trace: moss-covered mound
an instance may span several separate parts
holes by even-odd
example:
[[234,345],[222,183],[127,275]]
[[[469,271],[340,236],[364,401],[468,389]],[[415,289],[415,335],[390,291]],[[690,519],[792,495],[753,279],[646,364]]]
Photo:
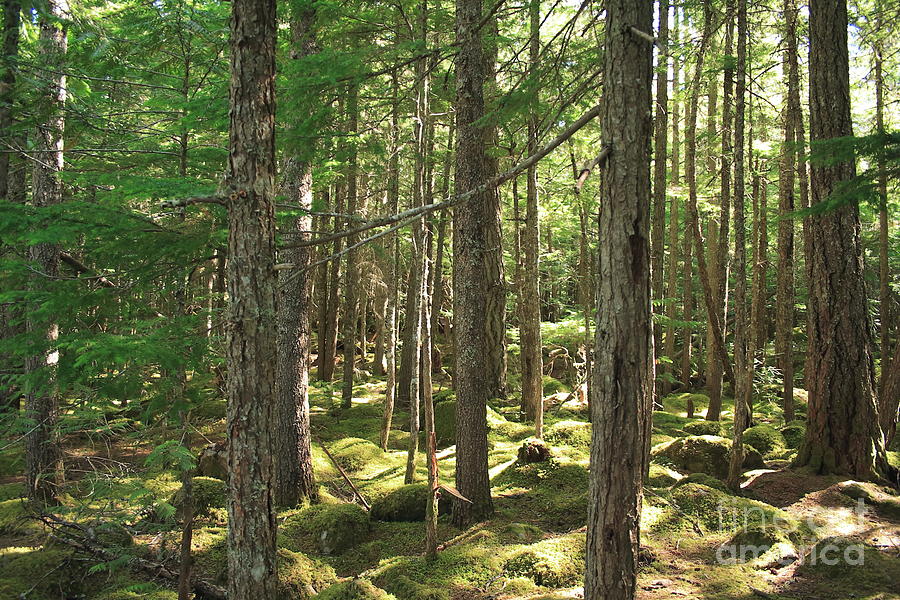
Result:
[[0,502],[12,499],[26,497],[26,492],[25,485],[22,483],[10,483],[6,484],[0,484]]
[[676,482],[672,487],[674,489],[680,486],[692,483],[700,484],[706,486],[725,492],[729,491],[726,485],[723,481],[703,472],[699,473],[693,473]]
[[587,510],[588,475],[586,467],[579,464],[562,464],[552,459],[546,462],[526,464],[515,462],[500,473],[493,479],[495,493],[499,493],[498,506],[513,519],[522,514],[530,512],[537,516],[544,527],[552,531],[565,530],[585,525]]
[[375,586],[370,581],[363,579],[353,579],[353,580],[341,582],[330,586],[320,593],[315,596],[315,600],[397,600],[394,596]]
[[[215,478],[198,476],[193,478],[192,492],[195,515],[207,515],[214,508],[225,508],[227,500],[227,487],[224,481]],[[180,488],[168,502],[176,507],[180,512],[184,502],[184,490]]]
[[[370,515],[372,519],[382,521],[424,521],[428,491],[427,483],[414,483],[404,485],[389,492],[372,503]],[[450,510],[450,503],[444,499],[439,501],[439,514],[448,514]]]
[[682,476],[677,472],[666,466],[655,463],[651,463],[649,469],[649,475],[645,483],[650,487],[659,488],[668,487],[678,482]]
[[350,437],[342,439],[331,444],[330,451],[339,465],[349,471],[357,471],[370,464],[384,457],[384,452],[375,444],[366,439]]
[[746,429],[743,434],[743,442],[753,447],[765,456],[778,453],[782,451],[786,448],[786,442],[784,437],[780,431],[769,425],[761,424]]
[[693,414],[699,413],[707,408],[709,404],[709,396],[698,393],[685,393],[681,393],[669,395],[662,399],[664,410],[679,413],[683,412],[690,414],[693,410]]
[[792,421],[779,430],[786,444],[787,448],[796,449],[801,445],[805,436],[806,427],[804,422],[800,421]]
[[302,509],[287,517],[279,528],[279,545],[293,551],[308,552],[317,552],[328,555],[340,554],[362,542],[368,537],[370,526],[369,515],[359,505],[347,503],[339,504],[319,504]]
[[900,497],[891,489],[867,482],[848,481],[836,485],[837,489],[843,494],[855,500],[861,500],[870,506],[874,507],[876,511],[890,519],[900,521]]
[[32,518],[28,508],[27,501],[23,498],[16,498],[0,502],[0,534],[15,535],[24,535],[34,531],[38,528],[36,521]]
[[283,549],[278,549],[278,567],[279,589],[282,598],[293,600],[305,600],[315,597],[317,593],[325,589],[336,581],[336,576],[332,567],[310,558],[301,553],[293,552]]
[[406,600],[449,600],[449,592],[447,589],[437,588],[422,584],[415,581],[406,576],[400,575],[391,584],[389,588],[397,597]]
[[504,570],[508,575],[526,577],[538,585],[549,587],[565,587],[577,584],[583,576],[584,567],[585,539],[583,534],[575,534],[541,541],[524,547],[513,554],[504,564]]
[[60,589],[64,589],[72,597],[83,591],[82,577],[83,568],[71,569],[64,567],[72,558],[72,551],[62,548],[45,549],[41,548],[8,547],[0,549],[0,598],[11,600],[21,598],[30,591],[27,598],[60,598]]
[[724,432],[724,428],[719,421],[697,420],[685,425],[683,429],[686,433],[696,436],[701,435],[707,435],[722,436]]
[[563,392],[570,392],[571,388],[567,385],[559,380],[549,375],[544,375],[542,378],[542,385],[543,395],[547,396]]
[[456,399],[451,400],[449,399],[434,405],[435,432],[436,442],[439,447],[451,446],[456,443]]
[[740,529],[726,542],[718,547],[716,557],[717,561],[724,564],[745,563],[754,563],[760,566],[782,567],[794,562],[798,557],[796,548],[784,531],[774,524],[757,523]]
[[[717,436],[705,435],[680,438],[658,445],[652,449],[652,456],[659,461],[666,461],[678,468],[688,472],[703,472],[723,480],[727,475],[728,467],[728,459],[731,448],[731,441]],[[759,452],[750,447],[745,447],[744,468],[750,469],[763,468],[765,464]]]
[[590,423],[579,421],[560,421],[546,428],[544,436],[547,442],[556,445],[565,445],[584,450],[589,449],[591,441],[591,427]]

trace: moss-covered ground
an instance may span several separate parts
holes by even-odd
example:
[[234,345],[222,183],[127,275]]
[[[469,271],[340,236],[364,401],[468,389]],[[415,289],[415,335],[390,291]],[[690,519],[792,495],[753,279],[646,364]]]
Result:
[[[404,486],[409,414],[398,410],[386,452],[378,446],[384,384],[383,378],[359,381],[351,408],[342,411],[337,386],[314,381],[311,388],[312,426],[318,441],[325,445],[374,509],[367,514],[318,443],[312,448],[321,503],[278,512],[281,590],[285,598],[326,600],[559,600],[580,597],[585,557],[590,425],[584,407],[570,391],[578,385],[577,375],[549,377],[544,382],[548,399],[545,439],[552,452],[548,461],[525,464],[517,460],[517,450],[533,432],[529,424],[519,421],[517,396],[492,404],[489,414],[489,465],[496,513],[491,519],[467,529],[454,528],[444,509],[437,529],[442,546],[437,560],[423,557],[423,485]],[[704,421],[708,399],[703,390],[676,393],[661,400],[662,408],[654,414],[652,442],[656,449],[643,497],[639,599],[900,599],[900,498],[887,487],[810,476],[789,469],[804,422],[784,423],[778,404],[762,390],[754,400],[754,430],[745,436],[765,464],[752,464],[740,495],[728,492],[721,480],[724,455],[719,440],[731,438],[732,402],[725,398],[721,423]],[[50,600],[70,596],[104,600],[175,600],[172,583],[129,568],[127,557],[137,555],[174,565],[179,540],[179,483],[177,473],[145,458],[174,432],[158,426],[103,439],[66,439],[67,463],[73,466],[60,510],[67,518],[97,529],[107,521],[120,525],[103,531],[109,545],[124,559],[100,565],[50,538],[23,501],[21,447],[10,446],[3,451],[0,466],[0,599]],[[192,543],[197,571],[207,580],[221,584],[227,577],[223,486],[217,480],[194,480],[203,497]],[[446,408],[437,416],[444,434],[438,455],[442,482],[452,483],[455,464],[452,422],[441,422],[441,414],[452,415],[453,396],[446,379],[436,380],[439,400]],[[195,449],[224,438],[223,413],[211,404],[199,413]],[[574,357],[581,333],[574,323],[546,327],[548,348],[565,348]],[[675,443],[691,447],[690,460],[659,450]],[[420,451],[416,474],[420,483],[426,480],[424,457]]]

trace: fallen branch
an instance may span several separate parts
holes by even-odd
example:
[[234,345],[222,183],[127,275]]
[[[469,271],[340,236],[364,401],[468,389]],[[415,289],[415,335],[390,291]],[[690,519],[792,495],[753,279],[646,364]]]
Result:
[[338,463],[322,441],[313,435],[313,439],[318,443],[332,463],[336,467],[343,478],[351,487],[356,497],[359,499],[366,511],[370,511],[371,507],[359,490],[349,477],[343,468]]

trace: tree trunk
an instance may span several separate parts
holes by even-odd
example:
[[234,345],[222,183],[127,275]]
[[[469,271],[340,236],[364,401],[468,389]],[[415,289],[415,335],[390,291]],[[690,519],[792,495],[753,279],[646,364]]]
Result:
[[[794,222],[789,216],[795,209],[796,150],[793,146],[796,137],[789,99],[785,98],[783,113],[784,142],[781,149],[779,181],[778,259],[776,282],[776,315],[775,354],[778,367],[783,374],[782,404],[785,423],[795,419],[793,393],[794,363],[793,333],[795,296],[794,283]],[[786,26],[784,44],[783,70],[786,76],[786,88],[790,88],[791,55],[795,56],[797,51],[796,32],[797,9],[795,0],[784,0],[783,11]]]
[[[859,209],[855,202],[837,207],[809,219],[810,254],[806,257],[809,283],[807,384],[809,395],[806,437],[795,462],[818,473],[842,473],[866,480],[889,472],[875,402],[868,318],[860,241]],[[834,2],[815,2],[810,4],[810,110],[811,141],[822,141],[851,135],[849,69],[846,2],[839,0]],[[828,166],[812,165],[811,205],[815,206],[826,201],[841,183],[856,176],[853,161]]]
[[737,0],[737,79],[735,91],[734,186],[734,241],[735,289],[734,304],[735,308],[734,343],[735,369],[735,401],[733,437],[727,484],[732,490],[739,491],[744,454],[743,449],[743,431],[749,426],[753,368],[750,338],[753,334],[748,326],[746,298],[747,294],[746,242],[745,227],[745,120],[747,36],[747,11],[746,0]]
[[273,497],[274,456],[271,429],[275,402],[276,317],[275,238],[275,74],[276,16],[274,0],[233,0],[231,24],[231,101],[228,169],[228,294],[230,298],[227,348],[228,384],[227,424],[229,481],[228,522],[228,597],[246,600],[264,600],[276,597],[276,527]]
[[[342,399],[341,406],[346,409],[352,407],[352,399],[355,369],[357,329],[359,309],[360,285],[358,269],[358,250],[347,252],[343,282],[344,296],[342,333],[343,353]],[[356,143],[353,139],[347,167],[347,191],[346,210],[348,215],[355,215],[358,209],[358,172]],[[348,135],[355,138],[358,128],[358,90],[355,83],[350,86],[347,97]],[[358,240],[356,235],[347,236],[348,249]],[[347,228],[352,225],[348,221]]]
[[643,475],[649,464],[650,421],[653,393],[653,343],[650,298],[650,176],[652,61],[652,45],[629,30],[630,26],[647,33],[652,28],[652,2],[648,0],[607,0],[604,96],[602,127],[604,145],[612,149],[605,165],[601,190],[600,237],[604,244],[599,266],[599,290],[593,396],[591,407],[592,432],[584,592],[586,600],[630,600],[635,598]]
[[[532,165],[527,171],[526,209],[525,224],[522,241],[524,265],[524,275],[522,283],[522,321],[520,325],[520,342],[523,361],[522,382],[522,402],[526,409],[526,418],[535,422],[535,437],[543,438],[543,393],[542,376],[543,372],[539,277],[539,246],[540,242],[538,206],[537,167]],[[529,7],[530,25],[529,64],[529,76],[536,77],[540,47],[540,0],[531,0]],[[527,155],[532,156],[538,149],[538,90],[540,86],[536,86],[530,109],[528,133]]]
[[[668,129],[668,64],[669,60],[668,37],[669,0],[659,0],[658,5],[658,17],[659,25],[657,37],[658,45],[656,72],[656,91],[654,125],[653,219],[651,236],[652,292],[653,302],[664,299],[665,213],[666,201],[666,178],[667,164],[666,160]],[[654,348],[659,348],[662,340],[660,328],[655,333]],[[662,311],[662,307],[654,307],[654,312]]]
[[[454,207],[453,272],[453,305],[456,361],[455,378],[457,397],[457,433],[456,488],[472,503],[454,502],[453,519],[456,524],[463,525],[482,519],[493,512],[488,471],[486,412],[487,401],[492,391],[489,387],[495,375],[488,367],[485,358],[488,354],[488,302],[485,291],[492,284],[487,257],[491,236],[489,231],[496,219],[492,192],[480,194]],[[484,46],[479,24],[482,20],[482,0],[456,0],[456,39],[458,50],[456,58],[456,96],[457,142],[455,187],[458,194],[475,188],[488,179],[486,150],[489,134],[481,121],[484,116]]]
[[[341,259],[333,259],[328,266],[328,292],[324,324],[319,326],[325,330],[325,339],[324,352],[320,353],[318,376],[320,381],[329,382],[333,379],[334,374],[339,323],[341,264]],[[337,183],[334,190],[335,211],[338,215],[344,212],[345,198],[343,186]],[[343,245],[343,238],[335,240],[331,251],[333,256],[341,252]],[[335,217],[333,221],[335,231],[339,226],[339,217]]]
[[[276,473],[274,495],[276,505],[291,508],[304,500],[317,495],[312,464],[308,384],[309,352],[311,337],[309,318],[310,306],[310,286],[313,272],[308,270],[312,249],[308,247],[287,248],[279,257],[280,262],[293,263],[294,269],[280,271],[279,284],[277,378],[276,382],[277,398],[273,431],[274,436]],[[311,149],[307,149],[306,156],[293,155],[286,164],[284,176],[285,195],[289,204],[302,207],[308,211],[312,209],[312,178]],[[308,56],[316,52],[315,8],[304,8],[291,16],[291,32],[296,58]],[[310,239],[311,219],[308,213],[294,218],[295,240],[301,241]]]
[[[676,57],[672,61],[673,75],[672,124],[672,146],[671,151],[672,173],[671,183],[675,186],[680,185],[680,147],[681,143],[680,132],[680,121],[681,117],[679,97],[680,87],[680,60]],[[680,40],[680,8],[678,4],[673,4],[674,14],[671,48],[678,47]],[[666,291],[669,297],[674,298],[671,291]],[[670,253],[675,254],[670,243]],[[677,214],[673,210],[672,218]],[[673,197],[673,208],[676,201]]]
[[[887,182],[887,174],[885,161],[882,155],[879,160],[877,185],[879,200],[879,306],[881,377],[879,389],[884,398],[886,375],[889,369],[890,343],[890,330],[892,325],[889,251],[889,230]],[[876,128],[878,134],[884,134],[884,94],[883,51],[879,42],[875,50],[875,61],[874,74],[876,89]]]
[[[56,346],[59,333],[58,323],[29,313],[27,321],[27,329],[38,349],[26,359],[26,369],[30,379],[25,401],[25,415],[33,424],[25,436],[26,473],[29,499],[40,504],[55,503],[63,478],[62,455],[57,427],[59,397],[56,380],[59,352]],[[67,92],[66,77],[62,73],[67,50],[67,31],[59,25],[69,18],[67,0],[50,0],[46,6],[48,16],[39,18],[39,55],[42,63],[57,69],[60,73],[47,73],[41,100],[45,120],[37,129],[37,144],[40,160],[36,161],[33,174],[33,206],[49,207],[62,202],[63,190],[60,176],[64,165],[63,157],[65,118],[64,109]],[[59,244],[44,242],[29,247],[28,257],[40,274],[34,278],[33,291],[40,295],[59,273]]]

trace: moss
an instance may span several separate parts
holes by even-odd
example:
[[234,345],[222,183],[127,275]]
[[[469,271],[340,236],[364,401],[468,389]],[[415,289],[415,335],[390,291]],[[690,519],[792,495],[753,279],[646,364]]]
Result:
[[873,506],[877,512],[890,519],[896,520],[900,520],[900,498],[895,495],[887,488],[882,487],[872,483],[864,482],[848,481],[838,485],[838,490],[845,495],[855,500],[861,500],[868,504]]
[[[389,492],[372,503],[371,514],[372,519],[383,521],[424,521],[428,489],[427,483],[414,483],[404,485]],[[439,503],[439,512],[445,514],[450,511],[450,504],[445,500]]]
[[[651,454],[658,461],[666,460],[677,468],[690,472],[703,472],[724,480],[727,475],[728,467],[728,459],[731,449],[731,441],[717,436],[704,435],[679,438],[654,447]],[[751,447],[745,447],[745,458],[743,466],[748,469],[763,468],[764,463],[759,453]]]
[[563,392],[563,393],[572,391],[570,387],[564,383],[553,377],[545,374],[542,378],[542,382],[543,396],[547,396]]
[[[227,500],[227,488],[225,482],[217,478],[199,476],[192,478],[192,492],[195,515],[209,515],[211,510],[215,508],[225,508]],[[179,489],[168,502],[180,510],[184,502],[184,495],[183,490]]]
[[128,573],[121,573],[110,581],[106,582],[101,589],[95,591],[89,596],[94,600],[177,600],[178,596],[176,591],[166,588],[158,584],[134,579]]
[[662,399],[662,403],[665,411],[669,411],[675,413],[687,413],[689,403],[693,404],[694,415],[700,413],[708,407],[710,398],[706,395],[698,393],[680,393],[669,395]]
[[394,592],[396,596],[405,600],[449,600],[449,592],[445,589],[437,588],[418,583],[408,577],[400,575],[395,581],[390,589]]
[[278,567],[279,591],[282,598],[294,600],[307,600],[336,581],[336,576],[332,567],[318,561],[311,559],[303,554],[282,549],[278,549]]
[[436,440],[439,447],[456,444],[456,399],[441,402],[434,405],[435,432]]
[[722,436],[724,432],[724,429],[720,422],[716,421],[698,420],[685,425],[683,429],[685,432],[691,435],[707,435]]
[[364,539],[369,531],[369,515],[359,506],[355,504],[343,504],[339,505],[318,505],[311,522],[312,531],[318,542],[319,550],[324,554],[339,554],[354,546]]
[[0,452],[0,478],[13,477],[23,474],[24,470],[24,453],[20,446],[13,446]]
[[585,450],[589,449],[591,441],[591,427],[590,423],[579,421],[560,421],[546,428],[544,436],[547,442],[556,445],[566,445]]
[[132,535],[122,524],[116,522],[108,521],[99,524],[93,527],[93,531],[97,538],[104,546],[124,548],[132,546],[134,542]]
[[526,577],[538,585],[549,587],[565,587],[577,584],[583,576],[584,566],[585,541],[583,535],[575,534],[541,541],[520,549],[507,559],[504,565],[504,571],[510,575]]
[[792,449],[797,449],[802,443],[805,436],[806,428],[804,422],[792,421],[780,430],[780,432],[785,442],[786,447]]
[[17,498],[22,498],[26,496],[25,483],[9,483],[7,484],[0,484],[0,501],[4,501]]
[[765,456],[783,451],[786,447],[786,442],[781,432],[769,425],[761,424],[746,429],[743,434],[743,440],[745,444],[748,444]]
[[526,424],[517,422],[507,421],[503,421],[492,425],[490,429],[490,434],[495,434],[512,441],[520,441],[525,439],[534,434],[534,428]]
[[31,599],[50,598],[59,598],[60,590],[64,589],[69,597],[77,596],[82,590],[84,571],[80,568],[69,569],[64,566],[72,557],[71,550],[60,548],[40,548],[8,547],[0,549],[0,598],[7,599],[20,598],[26,592],[30,592],[27,597]]
[[668,487],[678,482],[682,475],[663,465],[651,463],[649,470],[649,475],[646,480],[648,486],[657,488]]
[[365,439],[351,437],[342,439],[332,444],[329,449],[334,457],[336,462],[349,471],[357,471],[371,463],[383,458],[384,454],[382,450],[375,444]]
[[863,545],[852,539],[833,537],[821,540],[812,549],[797,569],[796,576],[803,579],[803,597],[828,599],[864,598],[872,600],[878,600],[898,597],[898,582],[900,582],[900,562],[891,552],[881,552],[877,549]]
[[507,523],[500,531],[502,537],[506,540],[517,543],[533,542],[542,538],[544,534],[541,529],[533,525],[522,523]]
[[338,583],[331,586],[315,596],[315,600],[397,600],[394,596],[375,586],[370,581],[363,579],[355,579]]
[[210,399],[200,404],[192,409],[191,414],[202,419],[218,421],[226,418],[227,402],[223,399]]
[[25,535],[33,532],[39,528],[38,524],[32,519],[26,499],[17,498],[0,502],[0,534],[19,535]]
[[685,484],[694,483],[699,484],[725,492],[729,491],[726,485],[723,481],[705,473],[692,473],[674,484],[673,489]]

